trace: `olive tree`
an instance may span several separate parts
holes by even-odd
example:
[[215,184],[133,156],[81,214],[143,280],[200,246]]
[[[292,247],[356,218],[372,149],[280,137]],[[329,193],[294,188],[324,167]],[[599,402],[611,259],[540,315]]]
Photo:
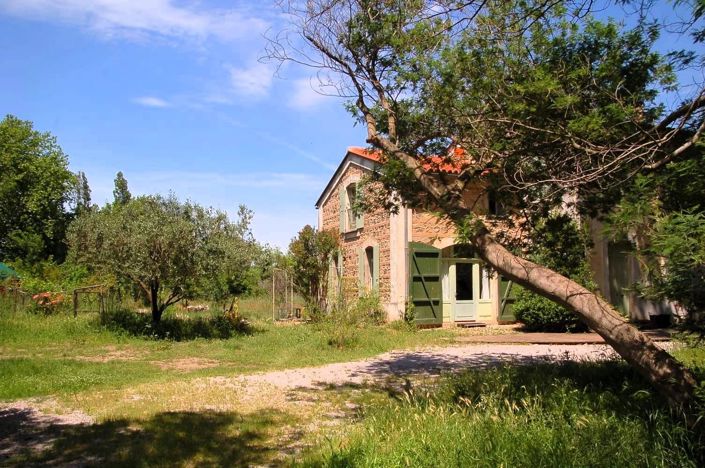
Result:
[[[496,192],[509,194],[521,210],[541,214],[559,206],[567,196],[587,201],[643,170],[655,169],[678,157],[694,145],[705,129],[705,94],[701,86],[691,90],[684,100],[667,109],[659,97],[677,87],[675,67],[695,64],[703,58],[683,51],[665,57],[653,50],[661,27],[636,14],[631,28],[596,20],[588,12],[595,2],[548,1],[360,0],[312,0],[304,3],[290,2],[283,5],[293,26],[272,39],[268,57],[307,64],[319,70],[322,82],[332,93],[348,97],[350,109],[367,130],[367,142],[382,154],[382,181],[392,201],[435,208],[456,224],[461,240],[470,244],[480,258],[504,276],[578,314],[582,319],[676,406],[691,405],[697,383],[692,373],[628,322],[597,293],[546,267],[515,254],[492,232],[490,219],[474,214],[474,201],[465,195],[471,186],[481,184]],[[428,169],[433,155],[457,169],[453,174]],[[693,22],[698,21],[703,9],[695,9]],[[456,159],[458,147],[465,157]]]
[[159,322],[166,307],[190,296],[207,282],[219,281],[223,274],[248,269],[247,249],[248,241],[242,237],[243,227],[240,223],[232,223],[224,213],[189,203],[181,203],[174,197],[142,196],[132,198],[124,203],[107,204],[104,208],[80,216],[70,227],[68,238],[71,259],[96,271],[109,273],[132,282],[139,288],[150,303],[153,322]]

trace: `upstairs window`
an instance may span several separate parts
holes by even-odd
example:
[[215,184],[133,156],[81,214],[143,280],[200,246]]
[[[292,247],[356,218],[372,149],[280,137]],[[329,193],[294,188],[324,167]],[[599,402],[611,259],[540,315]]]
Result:
[[348,185],[340,190],[340,231],[344,233],[353,231],[362,228],[364,224],[363,213],[354,211],[355,202],[360,194],[358,190],[358,184],[355,182]]
[[507,214],[507,211],[502,201],[498,199],[497,193],[491,190],[488,194],[488,211],[490,215],[499,216],[503,216]]

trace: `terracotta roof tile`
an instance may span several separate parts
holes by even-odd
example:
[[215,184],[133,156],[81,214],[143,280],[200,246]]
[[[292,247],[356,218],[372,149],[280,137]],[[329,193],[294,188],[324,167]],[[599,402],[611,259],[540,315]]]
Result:
[[[426,158],[423,163],[423,167],[426,171],[433,172],[442,172],[454,174],[459,174],[469,162],[467,157],[467,153],[460,147],[456,146],[446,157],[438,156],[431,156]],[[375,162],[380,162],[382,153],[378,150],[370,150],[360,147],[350,146],[348,152]]]

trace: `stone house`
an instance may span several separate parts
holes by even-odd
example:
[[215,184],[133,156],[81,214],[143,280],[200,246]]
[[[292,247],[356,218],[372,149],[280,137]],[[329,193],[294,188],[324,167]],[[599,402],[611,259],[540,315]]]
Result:
[[[319,229],[339,232],[341,243],[340,255],[332,261],[331,274],[333,289],[345,295],[361,294],[366,291],[375,291],[386,309],[388,321],[400,318],[412,312],[416,323],[430,326],[446,324],[496,323],[515,320],[511,313],[512,287],[510,282],[493,273],[466,249],[456,244],[456,230],[451,224],[428,212],[402,208],[394,215],[380,208],[357,215],[352,208],[360,181],[366,175],[372,174],[379,163],[379,156],[362,148],[350,147],[316,203]],[[490,212],[496,208],[483,189],[479,186],[468,193],[480,214]],[[453,167],[440,167],[441,171],[453,172]]]
[[[366,292],[376,292],[386,310],[388,320],[400,319],[410,312],[418,324],[427,326],[506,323],[514,321],[512,306],[518,287],[486,266],[462,245],[457,245],[455,226],[431,213],[402,207],[397,214],[392,214],[380,208],[357,215],[352,208],[361,178],[373,173],[379,165],[379,154],[357,147],[350,147],[316,203],[319,229],[340,233],[341,248],[339,255],[332,260],[330,276],[332,292],[340,297],[356,297]],[[639,264],[623,245],[609,243],[604,237],[599,222],[588,220],[594,246],[590,260],[596,282],[605,297],[635,320],[647,320],[654,315],[670,314],[670,305],[652,303],[638,298],[628,287],[639,279]],[[478,214],[497,214],[502,207],[479,185],[467,191],[466,196]],[[427,169],[452,173],[458,171],[444,161]]]

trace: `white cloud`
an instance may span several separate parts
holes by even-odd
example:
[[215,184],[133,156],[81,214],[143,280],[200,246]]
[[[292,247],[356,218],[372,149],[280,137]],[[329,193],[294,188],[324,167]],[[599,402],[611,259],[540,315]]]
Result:
[[331,96],[326,96],[321,88],[320,83],[317,79],[309,79],[306,78],[302,79],[294,80],[292,95],[288,103],[290,107],[301,110],[309,110],[320,105],[325,102],[331,100]]
[[147,107],[164,108],[172,106],[170,103],[160,98],[152,96],[144,96],[138,97],[133,99],[132,101],[137,104],[143,106]]
[[229,67],[230,77],[230,81],[233,92],[240,96],[258,98],[266,97],[269,93],[272,83],[274,72],[273,68],[264,64],[256,62],[243,68]]
[[255,34],[263,32],[267,27],[266,21],[237,10],[220,10],[199,8],[197,2],[186,5],[176,5],[173,0],[6,0],[0,4],[0,12],[27,19],[67,23],[88,29],[104,37],[113,37],[118,36],[131,38],[150,37],[154,36],[180,39],[193,38],[198,39],[215,38],[226,41],[248,38]]

